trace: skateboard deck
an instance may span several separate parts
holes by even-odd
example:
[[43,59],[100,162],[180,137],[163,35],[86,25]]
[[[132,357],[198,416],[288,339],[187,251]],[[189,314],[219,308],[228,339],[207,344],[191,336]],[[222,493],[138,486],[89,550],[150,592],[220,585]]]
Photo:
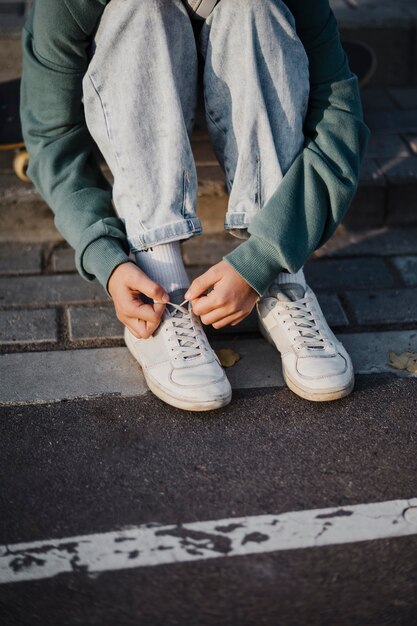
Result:
[[20,94],[20,79],[13,80],[0,83],[0,151],[14,151],[13,167],[16,174],[22,181],[30,182],[26,172],[28,164],[28,154],[24,147],[22,132],[19,114]]

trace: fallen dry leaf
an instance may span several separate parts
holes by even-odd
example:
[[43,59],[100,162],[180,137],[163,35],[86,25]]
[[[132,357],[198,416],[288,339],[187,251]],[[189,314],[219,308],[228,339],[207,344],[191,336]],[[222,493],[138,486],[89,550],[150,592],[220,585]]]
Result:
[[411,373],[417,373],[417,353],[413,352],[405,352],[399,355],[392,351],[389,351],[389,364],[393,367],[397,369],[405,370]]
[[215,351],[219,359],[222,366],[225,367],[231,367],[240,360],[241,356],[230,348],[223,348]]

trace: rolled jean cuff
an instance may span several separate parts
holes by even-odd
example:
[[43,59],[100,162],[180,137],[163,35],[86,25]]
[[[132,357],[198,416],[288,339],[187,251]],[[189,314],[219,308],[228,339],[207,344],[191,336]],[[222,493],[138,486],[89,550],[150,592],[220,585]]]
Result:
[[238,228],[247,228],[250,224],[254,218],[259,212],[259,210],[255,210],[251,211],[228,211],[225,216],[224,223],[224,228],[227,230]]
[[169,242],[192,237],[192,236],[201,234],[202,230],[202,226],[198,217],[189,217],[154,229],[128,237],[128,241],[132,252],[138,252],[159,244],[169,243]]

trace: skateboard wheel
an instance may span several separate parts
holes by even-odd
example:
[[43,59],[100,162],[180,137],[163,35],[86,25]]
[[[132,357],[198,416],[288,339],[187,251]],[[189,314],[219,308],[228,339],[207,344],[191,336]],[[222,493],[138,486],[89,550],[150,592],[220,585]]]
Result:
[[29,156],[27,150],[22,150],[15,155],[13,162],[13,167],[15,172],[19,179],[25,182],[31,182],[29,177],[27,175],[27,171],[29,160]]

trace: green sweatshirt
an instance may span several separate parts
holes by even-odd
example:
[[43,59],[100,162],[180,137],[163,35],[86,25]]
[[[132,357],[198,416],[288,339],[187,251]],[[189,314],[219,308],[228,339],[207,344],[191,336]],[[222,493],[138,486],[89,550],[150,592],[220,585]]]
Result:
[[[108,0],[35,0],[23,32],[23,70],[21,92],[21,118],[24,138],[30,157],[28,173],[36,187],[54,213],[56,227],[74,249],[77,269],[86,280],[98,279],[105,288],[112,272],[119,264],[129,261],[129,247],[123,222],[117,217],[112,204],[112,192],[94,155],[94,144],[85,123],[82,99],[82,80],[88,65],[88,49],[102,13]],[[360,166],[366,148],[369,132],[363,121],[357,78],[351,73],[339,37],[336,21],[327,0],[284,0],[295,17],[297,32],[308,54],[310,75],[310,97],[304,129],[304,148],[285,175],[275,192],[253,220],[249,228],[250,237],[224,258],[261,295],[281,270],[297,271],[314,251],[331,237],[344,216],[356,191]]]

